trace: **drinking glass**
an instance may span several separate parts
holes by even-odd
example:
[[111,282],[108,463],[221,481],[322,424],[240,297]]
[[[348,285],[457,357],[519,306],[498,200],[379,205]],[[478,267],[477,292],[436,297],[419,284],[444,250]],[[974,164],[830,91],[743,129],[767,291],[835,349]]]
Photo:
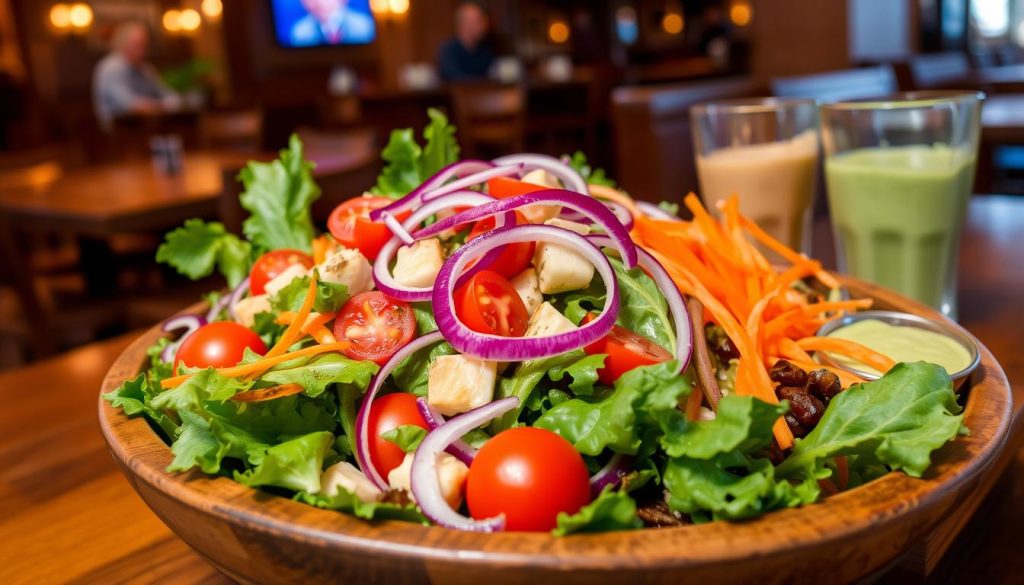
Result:
[[756,222],[769,233],[793,249],[806,250],[809,243],[809,219],[814,192],[819,152],[817,105],[813,99],[757,98],[725,101],[696,105],[691,110],[696,162],[702,197],[707,207],[715,211],[717,202],[738,194],[741,212]]
[[980,116],[983,93],[938,91],[900,94],[881,100],[835,103],[821,107],[827,188],[840,270],[893,289],[942,311],[955,319],[957,259],[960,238],[974,176],[980,129]]

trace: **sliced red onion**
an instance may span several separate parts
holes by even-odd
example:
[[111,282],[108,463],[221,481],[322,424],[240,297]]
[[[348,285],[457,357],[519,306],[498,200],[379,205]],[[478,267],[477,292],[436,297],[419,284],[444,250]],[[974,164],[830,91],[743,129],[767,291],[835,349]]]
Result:
[[[665,296],[672,317],[676,335],[675,350],[675,356],[679,363],[678,371],[682,372],[687,368],[692,357],[693,345],[693,333],[690,318],[682,295],[675,284],[662,265],[649,253],[641,247],[637,247],[639,255],[639,265],[650,274],[655,283]],[[603,234],[593,234],[585,237],[592,243],[601,247],[614,248],[615,240]]]
[[560,180],[566,189],[589,196],[589,190],[586,182],[581,175],[565,163],[557,158],[548,155],[524,153],[509,155],[497,158],[492,161],[495,165],[505,165],[518,164],[528,168],[535,168],[542,169],[550,173]]
[[427,191],[440,186],[454,177],[471,174],[493,167],[492,163],[479,160],[462,160],[445,166],[436,173],[407,194],[381,209],[370,211],[370,220],[379,221],[381,213],[385,211],[396,213],[412,207],[420,202],[423,194]]
[[183,329],[186,330],[173,342],[168,344],[161,352],[160,359],[168,364],[173,362],[178,348],[184,340],[198,329],[207,323],[207,319],[203,315],[187,313],[185,314],[177,315],[165,321],[162,325],[161,330],[166,333],[172,332]]
[[[633,216],[627,208],[616,202],[597,199],[612,211],[627,230],[631,231],[635,223]],[[588,225],[594,224],[593,220],[584,214],[573,211],[565,211],[558,216],[568,221],[572,221]]]
[[449,506],[441,492],[437,474],[437,464],[439,456],[447,447],[470,431],[484,425],[518,406],[520,400],[516,397],[509,397],[495,401],[452,418],[427,434],[415,452],[410,473],[410,481],[412,492],[417,504],[426,516],[437,525],[465,531],[478,532],[494,532],[503,530],[505,523],[504,515],[482,520],[477,520],[463,516]]
[[673,221],[682,221],[680,218],[666,211],[654,204],[643,201],[636,201],[635,203],[638,209],[647,215],[655,219]]
[[[390,264],[402,245],[407,245],[398,237],[394,237],[384,245],[374,261],[373,276],[376,287],[382,292],[393,298],[409,302],[430,300],[433,287],[418,288],[405,286],[395,280],[391,272]],[[474,207],[495,201],[488,195],[478,192],[462,190],[427,202],[413,212],[400,226],[404,231],[418,226],[425,220],[440,211],[457,207]],[[469,278],[474,273],[490,265],[500,254],[500,249],[481,259],[465,277]],[[503,218],[507,220],[511,211]],[[385,218],[391,214],[385,214]]]
[[615,453],[603,467],[590,478],[590,486],[591,498],[595,498],[608,486],[616,486],[621,482],[622,478],[632,472],[633,458],[624,454]]
[[384,212],[382,215],[384,222],[394,236],[401,240],[404,245],[411,245],[416,242],[409,233],[399,221],[389,212]]
[[434,180],[429,180],[415,189],[408,195],[380,209],[371,211],[369,216],[372,221],[379,221],[385,211],[396,214],[413,209],[424,202],[437,198],[441,196],[481,184],[494,177],[516,175],[521,171],[521,167],[513,165],[498,167],[490,166],[459,178],[449,183],[443,184]]
[[[490,231],[470,241],[453,253],[441,268],[434,286],[432,300],[436,323],[443,336],[457,351],[480,359],[498,361],[520,361],[557,355],[583,347],[598,340],[610,331],[619,313],[620,292],[613,268],[603,252],[581,235],[559,227],[543,225],[517,225]],[[477,332],[468,328],[456,316],[453,295],[459,275],[473,258],[500,246],[527,241],[545,242],[571,248],[592,263],[603,280],[608,291],[604,308],[595,319],[575,330],[548,336],[511,338]]]
[[435,331],[412,341],[403,347],[390,358],[379,370],[364,397],[356,418],[354,429],[355,437],[355,458],[361,470],[380,490],[389,490],[388,482],[381,476],[373,465],[369,450],[370,440],[368,424],[372,404],[391,372],[407,358],[420,349],[443,340],[440,333]]
[[[227,306],[228,313],[231,319],[238,321],[238,316],[236,310],[237,305],[250,290],[250,278],[247,277],[237,285],[230,293]],[[214,320],[208,317],[208,321]]]
[[[446,448],[446,452],[450,454],[468,466],[472,464],[472,462],[475,457],[477,450],[461,439],[457,439]],[[432,407],[429,404],[426,399],[421,397],[417,399],[417,406],[420,413],[423,417],[428,426],[428,430],[432,430],[444,424],[445,420],[443,416]]]
[[629,233],[612,211],[600,202],[588,196],[561,189],[548,189],[494,201],[475,207],[446,218],[413,233],[413,237],[420,239],[433,236],[458,225],[502,213],[506,213],[525,206],[539,204],[557,204],[583,213],[615,240],[615,246],[628,269],[637,266],[637,247],[631,239]]

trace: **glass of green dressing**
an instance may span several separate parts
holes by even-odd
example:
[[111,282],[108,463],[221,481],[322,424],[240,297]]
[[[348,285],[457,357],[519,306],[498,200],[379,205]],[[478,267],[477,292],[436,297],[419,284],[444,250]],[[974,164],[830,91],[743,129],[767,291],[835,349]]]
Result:
[[973,181],[979,139],[981,103],[985,95],[975,92],[936,92],[905,93],[884,100],[843,102],[821,106],[822,137],[826,155],[825,172],[840,271],[881,284],[927,304],[954,318],[956,314],[956,268],[960,236]]

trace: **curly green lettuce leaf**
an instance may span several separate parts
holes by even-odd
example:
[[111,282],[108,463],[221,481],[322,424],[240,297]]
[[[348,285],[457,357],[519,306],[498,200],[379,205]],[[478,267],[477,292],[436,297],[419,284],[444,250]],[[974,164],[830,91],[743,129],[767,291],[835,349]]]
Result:
[[[294,312],[299,310],[304,302],[309,291],[310,279],[309,275],[293,279],[269,298],[272,310],[277,313],[288,311]],[[341,283],[335,283],[318,280],[312,310],[319,313],[337,312],[349,298],[347,286]]]
[[263,455],[270,445],[262,441],[241,427],[227,422],[217,417],[204,417],[189,410],[178,412],[182,422],[179,434],[172,444],[171,451],[175,458],[166,470],[170,472],[184,471],[196,467],[209,474],[220,473],[224,458],[234,458],[256,464],[262,460]]
[[941,366],[920,362],[898,364],[880,379],[851,387],[833,399],[815,429],[795,445],[792,454],[777,467],[778,474],[785,477],[819,477],[828,473],[823,469],[824,461],[838,455],[868,455],[894,470],[901,470],[913,477],[920,477],[930,464],[931,453],[961,433],[963,417],[949,376]]
[[427,396],[429,366],[437,357],[458,353],[446,342],[440,342],[428,347],[421,348],[403,361],[392,371],[391,375],[394,386],[401,391],[423,396]]
[[607,357],[606,353],[587,355],[569,363],[557,365],[549,369],[548,378],[554,382],[558,382],[568,376],[569,380],[568,386],[574,395],[579,396],[593,395],[599,376],[598,371],[602,368]]
[[324,459],[334,442],[334,435],[329,432],[313,432],[267,448],[259,464],[254,468],[245,472],[235,472],[234,479],[240,483],[250,486],[274,486],[296,491],[317,492],[321,489],[321,475]]
[[216,268],[225,278],[230,286],[235,286],[249,273],[252,263],[252,248],[251,244],[228,232],[221,222],[207,222],[200,219],[189,219],[180,227],[166,234],[165,241],[157,248],[156,261],[172,266],[180,273],[194,280],[209,276]]
[[660,443],[669,457],[685,457],[706,460],[722,454],[734,452],[752,453],[768,446],[772,439],[772,429],[775,421],[787,411],[787,404],[769,404],[749,396],[726,395],[719,403],[716,419],[692,422],[680,417],[672,428],[666,429]]
[[336,353],[328,353],[310,358],[291,361],[276,366],[261,376],[260,381],[265,385],[273,385],[295,383],[303,387],[307,396],[312,397],[320,396],[331,384],[351,384],[365,390],[379,367],[373,362],[350,359]]
[[399,506],[394,504],[378,502],[364,502],[347,490],[339,489],[337,493],[331,496],[320,494],[313,494],[301,491],[295,495],[294,500],[320,508],[339,511],[352,514],[359,518],[370,520],[397,520],[416,523],[424,525],[431,525],[415,505]]
[[174,388],[159,393],[152,401],[153,408],[160,410],[171,410],[176,411],[189,410],[194,412],[205,409],[205,404],[209,402],[223,402],[230,399],[236,394],[251,388],[254,382],[220,375],[213,367],[198,371],[185,382]]
[[596,360],[588,356],[581,350],[575,350],[567,353],[536,360],[530,360],[520,363],[510,375],[499,379],[496,391],[496,398],[504,398],[512,396],[519,398],[519,406],[492,422],[489,429],[494,433],[510,428],[517,422],[524,408],[535,403],[532,397],[546,377],[556,381],[561,380],[567,374],[572,378],[572,382],[584,393],[593,393],[593,383],[589,380],[596,379],[598,366]]
[[673,216],[678,217],[680,209],[680,205],[677,203],[666,201],[662,201],[658,203],[658,208],[667,213]]
[[268,163],[252,161],[238,175],[245,189],[240,198],[241,205],[252,214],[243,222],[243,232],[257,248],[268,250],[283,249],[294,249],[309,251],[315,233],[310,210],[312,203],[322,194],[312,175],[313,164],[305,160],[301,141],[297,135],[292,135],[287,149],[282,150],[278,159]]
[[420,174],[421,180],[425,180],[435,174],[446,166],[458,160],[460,151],[458,143],[455,137],[455,127],[451,125],[442,111],[434,108],[428,108],[429,123],[423,132],[425,143],[420,160]]
[[587,183],[601,185],[613,188],[617,186],[615,181],[607,177],[604,170],[600,168],[592,168],[588,163],[586,155],[581,151],[577,151],[570,156],[563,155],[563,159],[568,158],[568,162],[569,166],[579,173]]
[[411,128],[392,131],[387,144],[382,152],[382,158],[386,163],[372,190],[373,193],[396,198],[407,194],[444,167],[458,160],[459,148],[455,136],[455,129],[441,111],[432,108],[428,110],[429,122],[423,133],[426,146],[420,147]]
[[558,514],[556,528],[552,530],[552,534],[557,537],[563,536],[574,533],[589,533],[636,529],[642,527],[642,522],[637,515],[636,502],[625,491],[613,491],[607,486],[593,501],[582,508],[576,513],[571,515],[564,512]]
[[401,425],[379,435],[380,437],[396,445],[405,453],[409,453],[415,451],[426,436],[428,430],[416,425]]

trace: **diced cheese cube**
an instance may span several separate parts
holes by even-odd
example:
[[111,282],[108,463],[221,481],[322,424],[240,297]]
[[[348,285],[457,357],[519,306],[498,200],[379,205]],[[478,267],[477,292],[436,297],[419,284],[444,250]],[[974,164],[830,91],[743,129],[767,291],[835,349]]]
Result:
[[[561,211],[562,207],[559,205],[531,205],[518,209],[530,223],[542,223],[557,216]],[[535,169],[524,175],[520,180],[527,183],[538,185],[550,188],[562,188],[557,179],[542,169]]]
[[235,306],[234,313],[238,322],[247,327],[253,327],[256,314],[262,312],[271,312],[271,307],[268,294],[251,296],[241,299]]
[[322,281],[332,283],[338,283],[346,285],[349,295],[352,296],[372,289],[373,285],[371,265],[365,257],[357,250],[345,248],[339,248],[324,260],[318,267],[319,274]]
[[329,497],[337,495],[341,489],[348,491],[364,502],[376,502],[381,492],[359,469],[347,462],[339,462],[323,471],[321,478],[321,493]]
[[698,412],[698,420],[703,421],[708,421],[715,420],[716,416],[715,412],[707,408],[708,407],[701,406]]
[[[466,465],[448,453],[441,453],[437,462],[437,473],[440,490],[443,497],[452,508],[457,510],[461,505],[465,490],[465,485],[469,470]],[[411,467],[414,456],[414,452],[406,454],[400,466],[388,473],[388,483],[391,488],[397,490],[405,490],[413,501],[415,500],[411,487]]]
[[533,314],[530,319],[524,337],[535,337],[548,336],[571,331],[579,328],[569,320],[552,305],[548,302],[544,302],[540,306]]
[[424,288],[432,286],[445,259],[443,248],[438,238],[430,238],[418,241],[410,246],[403,246],[398,249],[396,262],[392,272],[396,281],[407,287]]
[[544,300],[539,288],[539,280],[536,270],[532,268],[528,268],[516,276],[510,281],[524,303],[527,309],[528,314],[532,315]]
[[496,363],[458,354],[437,357],[430,365],[428,371],[428,404],[446,416],[458,414],[487,404],[492,400],[496,381]]
[[271,296],[275,295],[289,284],[296,278],[300,278],[309,275],[309,270],[301,264],[292,264],[277,276],[265,284],[265,292]]
[[[540,242],[537,246],[533,262],[538,272],[540,291],[544,294],[553,294],[586,288],[593,278],[595,269],[592,263],[575,251],[555,244]],[[590,232],[589,227],[578,223],[554,218],[543,223],[569,230],[584,235]]]

